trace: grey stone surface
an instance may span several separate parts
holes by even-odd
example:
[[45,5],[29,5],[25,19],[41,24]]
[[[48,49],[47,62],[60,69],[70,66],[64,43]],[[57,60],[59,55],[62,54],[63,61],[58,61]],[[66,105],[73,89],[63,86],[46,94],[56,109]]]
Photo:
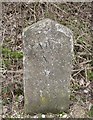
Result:
[[24,36],[24,85],[25,105],[25,109],[26,113],[32,114],[41,113],[58,113],[63,111],[64,110],[68,109],[69,103],[69,98],[70,90],[69,90],[71,70],[72,68],[73,48],[73,35],[71,30],[64,26],[59,24],[56,22],[47,18],[47,19],[42,20],[26,28],[25,28],[23,36]]

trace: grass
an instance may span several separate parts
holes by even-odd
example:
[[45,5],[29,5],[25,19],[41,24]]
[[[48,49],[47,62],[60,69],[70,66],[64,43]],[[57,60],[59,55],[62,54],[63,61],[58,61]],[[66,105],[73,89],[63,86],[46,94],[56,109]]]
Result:
[[88,113],[89,116],[92,117],[93,117],[93,106],[92,106]]
[[12,51],[11,49],[4,47],[5,48],[1,47],[0,49],[1,49],[3,57],[2,62],[3,67],[6,67],[8,70],[9,68],[12,64],[13,60],[22,60],[23,58],[23,52],[17,51]]
[[[91,4],[89,3],[60,3],[62,4],[56,3],[48,3],[50,4],[42,3],[31,3],[29,4],[25,3],[19,4],[21,3],[12,3],[14,4],[7,3],[3,3],[4,7],[3,8],[4,11],[2,16],[3,16],[4,25],[6,26],[5,31],[7,31],[7,34],[5,34],[4,43],[2,50],[3,59],[3,63],[5,66],[8,73],[9,68],[15,69],[15,73],[13,73],[9,76],[7,73],[5,74],[6,78],[6,84],[9,79],[10,78],[16,81],[16,76],[18,76],[18,81],[23,80],[21,75],[19,78],[19,74],[16,74],[16,71],[23,69],[23,66],[20,67],[20,62],[22,65],[23,53],[21,52],[23,48],[22,47],[23,42],[22,39],[17,38],[19,34],[21,34],[22,30],[21,28],[28,27],[26,26],[30,25],[35,22],[47,17],[57,21],[59,23],[64,25],[68,27],[73,31],[74,37],[74,54],[73,70],[71,78],[71,90],[72,92],[70,98],[72,103],[78,102],[78,94],[80,98],[80,101],[82,101],[82,104],[86,106],[87,109],[86,101],[88,101],[87,96],[89,96],[90,95],[86,94],[86,98],[84,92],[80,92],[80,89],[86,87],[89,82],[90,84],[89,88],[90,87],[93,80],[93,71],[92,67],[93,65],[93,61],[90,53],[92,53],[91,48],[92,48],[91,43],[92,39],[90,31],[90,25],[89,20],[90,18],[88,17],[90,14],[89,10],[91,9]],[[9,97],[8,91],[9,83],[8,86],[5,86],[5,92]],[[8,17],[10,16],[6,13],[13,9],[11,17]],[[11,29],[9,29],[8,25],[10,25],[12,29],[13,29],[15,34],[12,34]],[[19,91],[21,90],[16,91],[16,94],[20,95],[23,92],[22,89],[20,94]],[[93,115],[92,109],[91,108],[89,115],[89,117]],[[14,51],[15,47],[19,49],[18,51]],[[16,26],[16,31],[15,28],[15,27],[12,26]],[[91,61],[92,62],[88,62],[86,61]],[[80,81],[83,80],[83,83]],[[21,86],[17,87],[20,88],[20,87]],[[20,31],[21,31],[21,32],[17,32]]]
[[93,71],[89,70],[88,71],[88,79],[91,81],[93,81]]
[[22,59],[23,57],[23,52],[17,51],[12,51],[11,49],[7,48],[2,48],[2,53],[5,59],[7,58],[18,59]]

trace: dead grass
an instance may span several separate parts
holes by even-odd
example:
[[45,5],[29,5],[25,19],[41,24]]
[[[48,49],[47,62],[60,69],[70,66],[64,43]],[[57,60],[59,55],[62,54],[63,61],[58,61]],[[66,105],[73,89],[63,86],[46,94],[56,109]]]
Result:
[[[73,69],[71,79],[71,88],[70,105],[69,114],[67,114],[67,117],[76,117],[72,114],[73,109],[79,110],[78,109],[80,107],[74,108],[74,106],[78,103],[85,108],[85,116],[90,117],[87,114],[91,107],[93,103],[93,98],[90,96],[93,95],[93,92],[91,87],[93,83],[93,70],[92,49],[92,36],[90,31],[91,27],[91,3],[74,3],[69,3],[28,3],[3,3],[2,11],[3,35],[3,46],[2,46],[4,50],[7,48],[6,52],[3,53],[3,67],[4,69],[3,74],[4,78],[2,91],[3,107],[3,116],[17,116],[22,113],[23,109],[24,100],[23,97],[23,62],[22,57],[20,58],[16,55],[20,52],[23,52],[23,45],[22,34],[23,28],[24,28],[42,19],[46,18],[50,18],[54,20],[59,22],[61,24],[65,25],[70,28],[73,32],[74,36],[74,52]],[[10,53],[15,53],[16,58],[14,58]],[[19,98],[22,97],[20,102]]]

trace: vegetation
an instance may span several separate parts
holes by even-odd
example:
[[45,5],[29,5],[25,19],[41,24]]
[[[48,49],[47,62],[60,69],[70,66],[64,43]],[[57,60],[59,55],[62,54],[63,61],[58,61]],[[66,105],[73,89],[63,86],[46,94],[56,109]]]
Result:
[[[24,28],[38,21],[47,17],[48,18],[55,20],[59,23],[64,25],[68,27],[73,31],[74,39],[74,56],[73,69],[71,79],[71,90],[69,115],[64,112],[59,116],[64,117],[70,117],[74,118],[76,114],[72,114],[73,108],[74,108],[74,104],[80,103],[85,109],[86,112],[87,110],[88,116],[84,114],[84,117],[93,117],[93,109],[92,105],[90,110],[89,107],[93,103],[90,101],[91,93],[93,94],[92,87],[91,87],[93,83],[93,60],[92,54],[93,56],[92,41],[92,37],[90,29],[91,29],[91,10],[92,6],[91,3],[85,3],[81,2],[73,3],[75,2],[61,3],[37,3],[39,2],[33,3],[19,3],[21,2],[15,3],[6,3],[6,2],[2,4],[2,20],[3,26],[5,33],[3,33],[3,47],[1,48],[2,52],[2,56],[3,60],[2,60],[4,71],[3,75],[4,75],[5,80],[3,83],[3,92],[2,96],[4,103],[4,107],[8,109],[3,109],[5,118],[6,117],[13,116],[17,116],[23,113],[24,112],[23,103],[24,100],[22,98],[21,107],[20,106],[18,100],[19,102],[20,95],[24,96],[23,93],[23,51],[22,53],[23,47],[22,32]],[[8,105],[12,105],[13,106],[9,109]],[[81,114],[78,116],[81,117]]]

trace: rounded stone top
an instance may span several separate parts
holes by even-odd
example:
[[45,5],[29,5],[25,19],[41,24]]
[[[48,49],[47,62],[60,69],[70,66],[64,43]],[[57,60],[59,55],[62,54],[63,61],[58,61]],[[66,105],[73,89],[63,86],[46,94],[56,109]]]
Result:
[[30,30],[30,31],[35,30],[36,33],[36,31],[41,32],[39,31],[44,30],[44,28],[52,29],[56,29],[54,30],[61,32],[67,36],[68,37],[72,38],[73,34],[71,30],[65,26],[61,24],[60,24],[53,20],[48,18],[46,18],[44,19],[39,21],[27,27],[23,30],[23,35],[27,33],[26,32]]

